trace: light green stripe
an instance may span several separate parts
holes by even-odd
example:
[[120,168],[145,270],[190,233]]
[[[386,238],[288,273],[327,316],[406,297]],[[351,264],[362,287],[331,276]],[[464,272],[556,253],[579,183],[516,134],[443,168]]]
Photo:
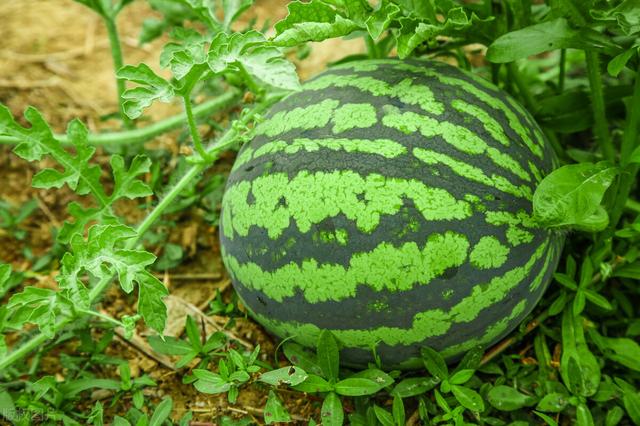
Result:
[[532,233],[523,228],[533,229],[537,228],[537,225],[531,216],[523,210],[515,214],[507,211],[488,211],[483,214],[485,214],[485,221],[490,224],[496,226],[506,225],[508,226],[506,234],[507,241],[514,247],[524,243],[529,243],[533,240],[534,236]]
[[477,346],[483,346],[493,341],[507,331],[509,325],[524,312],[527,305],[526,301],[522,300],[514,307],[509,315],[499,320],[488,327],[485,333],[482,337],[471,339],[459,344],[451,346],[440,352],[443,357],[448,358],[468,351]]
[[551,261],[555,258],[556,254],[556,247],[553,245],[551,245],[547,253],[545,261],[542,268],[540,272],[536,277],[531,283],[530,288],[529,286],[531,292],[535,291],[542,284],[544,276],[548,272],[548,268]]
[[282,140],[276,140],[269,142],[250,152],[245,151],[236,161],[233,168],[237,168],[247,162],[265,155],[280,153],[285,154],[295,154],[303,150],[307,152],[316,152],[322,149],[328,149],[334,151],[343,151],[347,153],[356,152],[377,155],[387,158],[394,158],[407,153],[407,149],[402,145],[389,139],[357,139],[335,138],[314,139],[297,138],[290,142]]
[[503,176],[493,174],[489,177],[481,169],[461,161],[455,159],[447,155],[433,151],[419,148],[413,148],[413,155],[420,160],[430,165],[437,164],[442,164],[448,167],[454,172],[460,176],[496,189],[503,192],[519,197],[531,200],[532,196],[531,188],[524,185],[518,186],[514,185]]
[[407,78],[396,84],[392,85],[386,82],[370,76],[327,74],[305,84],[304,90],[323,90],[332,87],[340,88],[347,87],[352,87],[370,93],[374,96],[386,96],[395,98],[406,104],[417,105],[425,111],[438,115],[444,113],[444,105],[435,98],[430,88],[421,84],[413,84],[413,79]]
[[293,129],[301,129],[306,130],[323,127],[328,124],[340,102],[332,99],[326,99],[317,104],[304,107],[300,107],[287,111],[282,111],[278,112],[268,119],[259,124],[256,128],[254,134],[255,136],[264,135],[271,137],[275,136]]
[[[250,226],[257,226],[266,229],[270,238],[278,238],[294,219],[300,232],[305,233],[314,225],[328,218],[343,214],[363,232],[371,232],[378,226],[381,216],[396,214],[403,206],[405,197],[412,199],[416,208],[427,221],[464,219],[472,215],[472,208],[468,202],[457,199],[444,189],[428,187],[419,180],[391,178],[376,174],[364,176],[349,170],[327,172],[314,172],[302,171],[292,178],[285,173],[277,173],[258,177],[251,182],[245,181],[233,185],[226,190],[223,202],[223,230],[227,238],[233,239],[232,229],[241,236],[247,236]],[[250,205],[247,201],[250,190],[254,199]]]
[[487,132],[497,141],[506,147],[510,147],[510,141],[501,125],[489,114],[483,109],[477,106],[461,100],[459,99],[454,99],[451,103],[452,107],[458,111],[476,118],[480,121]]
[[339,100],[326,99],[317,104],[305,107],[300,107],[285,111],[279,111],[256,127],[254,136],[263,135],[273,137],[294,129],[308,130],[327,126],[331,120],[333,124],[332,130],[334,134],[340,133],[353,128],[369,128],[377,123],[376,109],[371,105],[360,103],[348,103],[340,106]]
[[535,183],[538,183],[542,181],[543,177],[539,169],[532,161],[528,161],[528,165],[530,170],[531,170],[535,180]]
[[474,248],[470,255],[470,261],[473,266],[479,269],[488,269],[497,268],[503,265],[507,260],[510,252],[509,248],[501,244],[499,240],[492,236],[484,236],[479,241],[474,247]]
[[468,128],[446,121],[440,121],[411,112],[399,113],[395,107],[387,106],[382,121],[383,125],[410,134],[418,131],[427,138],[439,136],[452,147],[461,152],[473,155],[486,155],[496,166],[515,174],[525,181],[530,182],[531,178],[528,174],[515,159],[495,148],[490,146],[481,138]]
[[[440,336],[448,332],[452,325],[458,323],[467,323],[476,319],[480,312],[495,305],[504,303],[505,298],[510,291],[522,283],[529,275],[533,267],[543,254],[548,244],[548,240],[539,247],[527,263],[491,280],[487,283],[475,285],[471,294],[463,299],[448,312],[441,309],[436,309],[416,314],[411,329],[404,329],[396,327],[380,327],[367,330],[351,329],[331,329],[332,333],[350,347],[370,348],[381,342],[391,346],[400,345],[408,345],[423,341],[428,338]],[[272,320],[260,315],[255,315],[258,321],[280,336],[295,336],[294,340],[304,345],[314,346],[321,329],[313,324],[307,323],[283,322]],[[487,343],[489,338],[485,336],[481,339],[481,343]]]
[[389,243],[383,242],[370,252],[357,253],[352,256],[347,267],[337,264],[318,264],[315,259],[304,260],[301,265],[292,262],[272,272],[263,271],[259,266],[251,262],[241,264],[232,256],[225,253],[223,257],[227,268],[238,282],[246,287],[261,291],[271,299],[281,302],[284,298],[293,296],[299,289],[303,292],[305,300],[311,303],[330,301],[338,301],[356,296],[358,286],[362,285],[367,286],[378,292],[384,290],[394,292],[408,290],[418,283],[425,285],[448,269],[462,265],[466,260],[469,247],[468,239],[463,235],[449,231],[443,234],[431,234],[423,248],[413,242],[408,242],[397,248]]
[[[463,90],[495,110],[502,111],[505,115],[511,128],[520,136],[522,140],[531,151],[535,155],[539,158],[543,158],[543,153],[542,146],[543,140],[538,140],[536,144],[529,135],[529,133],[521,121],[511,109],[503,102],[494,95],[480,90],[472,84],[464,80],[444,75],[435,70],[424,67],[420,67],[405,63],[400,63],[395,66],[396,69],[422,74],[428,77],[436,78],[444,84],[460,87]],[[480,81],[478,77],[469,74],[475,81]]]

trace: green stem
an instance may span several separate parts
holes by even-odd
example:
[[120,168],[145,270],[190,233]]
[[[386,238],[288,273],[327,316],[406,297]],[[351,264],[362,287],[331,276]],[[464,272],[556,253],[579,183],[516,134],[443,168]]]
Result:
[[611,139],[606,116],[606,112],[603,93],[602,77],[600,71],[600,62],[597,52],[585,51],[592,103],[594,118],[594,134],[600,147],[600,149],[605,159],[611,162],[615,161],[615,151]]
[[[191,181],[212,164],[196,163],[187,172],[137,227],[138,240],[130,240],[125,249],[132,249],[137,246],[140,239],[153,224],[183,191]],[[46,342],[50,338],[39,331],[31,339],[17,349],[0,358],[0,372],[14,363],[23,358]],[[219,152],[231,147],[236,141],[238,134],[237,126],[232,126],[221,139],[206,150],[206,154],[212,157]],[[276,97],[267,100],[241,117],[237,122],[241,125],[247,125],[256,115],[260,114],[280,98]],[[101,279],[89,292],[89,300],[92,305],[112,282],[114,276],[109,276]],[[54,335],[58,333],[71,322],[78,318],[70,315],[59,318],[53,328]]]
[[[108,35],[110,44],[114,69],[115,73],[123,67],[123,56],[116,21],[116,15],[109,17],[104,16],[104,20]],[[124,80],[116,77],[117,98],[120,116],[125,127],[126,128],[133,128],[133,123],[125,113],[122,95],[126,89]]]
[[[176,128],[182,126],[187,119],[186,113],[182,113],[157,122],[151,125],[141,128],[118,132],[109,132],[94,134],[89,134],[88,138],[89,144],[96,145],[125,145],[145,142]],[[230,90],[216,98],[205,102],[193,108],[193,114],[194,118],[199,118],[210,115],[218,111],[228,107],[240,100],[240,92],[237,90]],[[20,143],[20,139],[13,137],[0,135],[0,144],[14,145]],[[65,134],[55,134],[54,137],[63,144],[67,145],[71,145],[72,143]]]
[[565,79],[566,71],[566,49],[561,49],[560,55],[559,66],[558,89],[558,93],[562,93],[564,90]]
[[365,41],[369,58],[373,59],[377,59],[380,58],[380,53],[378,47],[372,37],[368,34],[364,37]]
[[621,218],[637,175],[639,170],[638,165],[633,164],[629,164],[631,154],[635,148],[639,143],[638,126],[640,122],[640,66],[635,77],[634,89],[631,101],[627,110],[627,118],[622,139],[620,155],[620,166],[622,170],[620,175],[610,216],[610,223],[606,235],[611,236],[614,232],[617,225]]
[[85,315],[94,316],[114,325],[117,327],[124,327],[124,324],[117,320],[109,316],[97,311],[84,309],[76,309],[77,312]]
[[620,153],[620,164],[623,168],[628,165],[632,153],[639,144],[638,135],[638,126],[640,122],[640,66],[639,66],[635,76],[634,89],[632,98],[628,110],[628,117],[623,134]]
[[202,144],[201,138],[194,118],[190,96],[190,90],[188,94],[187,92],[183,97],[184,104],[184,108],[192,140],[194,145],[195,151],[199,154],[202,159],[207,159],[207,155],[204,148]]
[[491,63],[491,75],[492,81],[494,85],[499,86],[499,76],[500,64]]

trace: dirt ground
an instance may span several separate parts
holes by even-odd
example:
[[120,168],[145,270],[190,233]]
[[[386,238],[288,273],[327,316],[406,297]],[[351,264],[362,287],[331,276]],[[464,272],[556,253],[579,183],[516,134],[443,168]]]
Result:
[[[112,129],[118,126],[117,121],[103,118],[116,112],[115,82],[106,32],[99,17],[91,10],[70,0],[0,0],[0,102],[10,108],[14,116],[22,118],[23,111],[29,104],[39,109],[56,132],[63,132],[70,119],[79,118],[93,131]],[[196,215],[186,213],[171,232],[170,240],[181,245],[187,254],[185,263],[160,275],[170,290],[168,334],[180,335],[187,313],[196,316],[210,331],[225,325],[224,317],[206,317],[203,312],[218,289],[228,298],[232,290],[219,258],[216,228]],[[182,385],[182,374],[173,367],[172,360],[153,354],[142,337],[138,336],[129,343],[118,337],[107,351],[109,355],[129,360],[133,376],[149,374],[159,385],[146,390],[147,396],[156,402],[168,393],[174,400],[174,419],[191,409],[199,425],[217,424],[219,416],[250,416],[260,424],[268,390],[257,386],[243,388],[237,404],[229,405],[224,397],[210,396],[196,392],[192,385]],[[0,261],[11,263],[15,271],[29,271],[32,265],[29,250],[38,258],[53,246],[52,229],[61,225],[67,216],[66,207],[75,197],[66,189],[52,191],[36,190],[30,187],[31,178],[38,168],[12,154],[9,146],[0,146],[0,199],[18,205],[34,198],[39,208],[21,226],[27,231],[25,240],[19,241],[0,228]],[[165,37],[140,47],[138,37],[142,21],[155,14],[144,1],[138,0],[124,10],[118,19],[126,64],[146,63],[159,72],[158,59]],[[327,63],[364,49],[360,40],[333,40],[312,46],[311,56],[298,64],[300,76],[307,78],[323,69]],[[261,328],[248,320],[238,319],[230,332],[251,346],[261,344],[263,356],[273,356],[274,343]],[[301,421],[313,416],[317,419],[318,403],[313,398],[283,391],[280,395],[294,417]],[[286,0],[259,0],[244,19],[256,17],[259,25],[264,21],[274,22],[286,15]],[[100,308],[119,317],[133,311],[131,298],[112,287],[101,303]],[[68,372],[59,363],[61,351],[74,356],[75,344],[69,344],[50,353],[42,360],[41,374],[53,375],[62,380]],[[108,420],[114,414],[124,414],[132,402],[126,399],[110,407],[111,393],[97,390],[80,408],[89,409],[99,399],[105,406]],[[150,142],[154,149],[165,149],[177,155],[179,149],[174,132]],[[26,284],[55,288],[55,263],[51,274],[32,273]],[[157,104],[146,115],[154,120],[179,112],[179,105]],[[111,365],[95,365],[90,369],[100,377],[117,377],[117,368]],[[121,207],[133,224],[143,212],[134,205]],[[107,163],[109,154],[99,151],[97,158],[103,164]],[[228,156],[223,169],[233,160]]]

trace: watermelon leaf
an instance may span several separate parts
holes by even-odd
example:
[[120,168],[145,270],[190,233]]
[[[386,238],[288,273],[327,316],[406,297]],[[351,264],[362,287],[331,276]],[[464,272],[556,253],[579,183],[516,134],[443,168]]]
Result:
[[284,47],[293,46],[310,41],[321,41],[330,38],[338,37],[347,35],[360,28],[358,24],[324,2],[318,0],[314,0],[308,3],[303,3],[299,1],[291,2],[288,6],[288,14],[286,18],[275,24],[276,35],[273,41],[275,45]]
[[607,213],[600,204],[606,191],[612,183],[619,171],[618,167],[612,167],[605,162],[595,163],[585,163],[566,165],[556,170],[543,179],[536,190],[533,199],[534,218],[543,226],[550,228],[569,227],[590,232],[594,232],[604,229],[608,223]]

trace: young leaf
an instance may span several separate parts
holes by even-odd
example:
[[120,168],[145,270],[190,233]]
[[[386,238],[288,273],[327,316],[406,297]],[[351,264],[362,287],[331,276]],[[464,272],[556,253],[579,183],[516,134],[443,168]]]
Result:
[[640,49],[640,45],[634,45],[634,46],[617,55],[608,63],[607,68],[608,73],[613,77],[617,77],[619,73],[623,70],[628,62],[634,55],[638,53],[638,49]]
[[562,411],[569,403],[567,395],[558,392],[554,392],[544,396],[537,405],[536,409],[541,411],[558,413]]
[[162,426],[169,417],[172,411],[173,401],[171,397],[167,396],[157,405],[149,422],[149,426]]
[[205,24],[211,32],[216,33],[221,30],[220,24],[216,16],[215,6],[214,2],[207,0],[176,0],[180,3],[187,7],[198,21]]
[[445,380],[448,376],[448,369],[446,364],[442,356],[436,351],[428,347],[423,347],[421,350],[421,354],[425,365],[430,374],[436,378],[440,380]]
[[410,377],[402,380],[395,386],[391,393],[392,395],[406,398],[423,394],[434,388],[440,381],[434,377]]
[[386,410],[376,404],[374,404],[373,408],[376,416],[379,422],[384,426],[393,426],[395,425],[393,415]]
[[323,330],[318,338],[317,347],[317,361],[324,375],[329,381],[334,382],[339,379],[339,351],[337,342],[329,330]]
[[273,390],[269,390],[269,394],[264,410],[264,419],[266,424],[270,424],[276,422],[291,422],[291,417]]
[[321,0],[312,0],[311,2],[305,3],[298,1],[294,1],[288,4],[288,14],[286,18],[275,24],[276,35],[273,41],[275,45],[286,47],[295,46],[302,43],[310,41],[321,41],[326,39],[339,37],[347,35],[360,28],[355,22],[344,16]]
[[179,356],[188,354],[194,351],[193,350],[192,346],[187,342],[172,336],[166,336],[152,335],[147,338],[150,345],[156,352],[166,355]]
[[305,381],[293,387],[296,390],[303,392],[311,393],[328,392],[334,390],[334,386],[321,377],[313,374],[310,374]]
[[557,18],[552,20],[534,25],[515,31],[507,33],[496,39],[489,47],[487,51],[486,58],[493,63],[504,63],[513,61],[541,53],[557,49],[574,48],[579,48],[584,47],[581,41],[579,32],[571,28],[565,18]]
[[373,380],[366,378],[351,377],[340,381],[335,384],[335,392],[341,395],[348,396],[361,396],[374,394],[384,387],[379,383]]
[[167,288],[153,275],[146,271],[139,275],[138,290],[138,311],[142,316],[147,325],[161,334],[164,329],[167,317],[166,306],[162,300],[168,293]]
[[199,67],[200,70],[207,60],[207,53],[205,47],[208,41],[208,37],[203,35],[192,29],[177,27],[172,31],[171,36],[175,41],[164,45],[160,58],[160,65],[164,68],[169,68],[176,79],[181,80],[187,76],[193,69]]
[[389,0],[382,0],[374,11],[370,14],[365,23],[367,29],[372,39],[376,41],[389,26],[396,16],[400,14],[400,8]]
[[393,400],[392,411],[394,420],[396,425],[405,425],[405,411],[404,404],[402,398],[396,395]]
[[244,77],[249,79],[248,83],[250,87],[256,83],[286,90],[300,90],[300,84],[293,64],[284,58],[282,53],[277,47],[268,45],[263,35],[256,31],[250,31],[246,33],[235,33],[230,36],[225,33],[220,33],[212,40],[207,59],[209,68],[215,73],[221,73],[228,69],[239,70]]
[[484,403],[482,397],[475,391],[469,388],[463,386],[455,385],[451,385],[451,390],[454,396],[459,403],[464,407],[468,409],[476,412],[480,412],[484,411]]
[[129,118],[134,119],[142,115],[143,110],[151,105],[154,101],[159,100],[163,102],[170,102],[175,95],[174,89],[170,83],[157,75],[146,64],[142,63],[136,66],[126,65],[117,72],[117,78],[134,82],[140,84],[138,87],[126,90],[123,94],[123,107],[125,112]]
[[61,308],[58,295],[53,290],[27,286],[23,291],[12,296],[9,300],[7,307],[8,312],[11,312],[10,323],[16,328],[20,327],[25,323],[33,323],[38,325],[43,334],[49,337],[53,337],[53,328]]
[[424,22],[413,18],[402,18],[399,20],[401,24],[401,28],[396,34],[396,39],[399,58],[406,58],[420,45],[425,43],[428,45],[434,43],[437,36],[447,36],[451,37],[465,35],[465,33],[474,30],[476,31],[493,18],[482,20],[473,12],[470,19],[462,7],[448,9],[444,24],[437,21]]
[[282,384],[293,386],[295,386],[305,381],[308,376],[306,372],[298,367],[291,366],[285,367],[264,373],[260,376],[259,381],[267,383],[273,386],[278,386]]
[[534,216],[541,225],[549,227],[573,227],[586,231],[593,232],[604,229],[608,222],[607,213],[600,205],[604,194],[613,181],[618,172],[617,168],[608,166],[605,162],[596,164],[584,163],[563,166],[545,177],[536,190],[533,199]]
[[236,21],[242,14],[245,11],[253,4],[254,0],[222,0],[222,2],[224,13],[224,18],[223,25],[225,29],[229,29],[232,23]]
[[232,385],[220,375],[203,369],[194,369],[193,373],[197,380],[193,383],[195,388],[202,393],[214,394],[228,392]]
[[318,375],[322,375],[322,369],[318,366],[316,356],[310,351],[297,344],[290,341],[288,341],[283,344],[283,351],[288,360],[293,364],[301,368],[305,371]]
[[487,398],[488,402],[495,408],[502,411],[512,411],[517,410],[526,406],[532,406],[537,402],[537,398],[522,393],[513,387],[502,385],[493,387],[488,393]]
[[563,350],[561,358],[560,372],[563,380],[572,393],[584,396],[591,396],[597,391],[600,381],[601,373],[597,360],[588,348],[584,337],[583,322],[582,318],[574,316],[570,309],[564,311],[562,322],[562,332]]
[[321,422],[323,426],[342,426],[344,421],[344,414],[341,401],[339,397],[333,392],[328,393],[323,402],[321,410]]

